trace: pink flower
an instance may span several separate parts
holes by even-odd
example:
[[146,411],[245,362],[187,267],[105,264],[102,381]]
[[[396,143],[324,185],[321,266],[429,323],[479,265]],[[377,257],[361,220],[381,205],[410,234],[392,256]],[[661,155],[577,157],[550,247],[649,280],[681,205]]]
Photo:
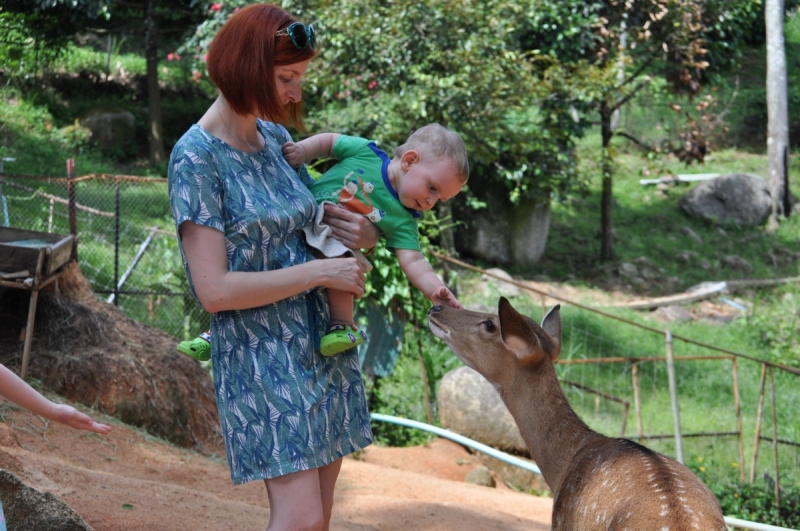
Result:
[[207,61],[207,55],[209,54],[205,53],[202,57],[202,61],[205,62]]
[[221,3],[213,3],[210,8],[211,10],[216,12],[220,11],[221,7]]
[[368,89],[371,90],[377,87],[378,83],[376,80],[372,80],[368,85]]
[[360,81],[361,79],[361,75],[357,75],[359,76],[356,76],[356,80]]
[[238,12],[240,8],[238,7],[237,6],[234,10],[234,13],[237,13]]
[[168,53],[167,56],[167,60],[170,61],[174,60],[175,56],[175,54],[173,53]]

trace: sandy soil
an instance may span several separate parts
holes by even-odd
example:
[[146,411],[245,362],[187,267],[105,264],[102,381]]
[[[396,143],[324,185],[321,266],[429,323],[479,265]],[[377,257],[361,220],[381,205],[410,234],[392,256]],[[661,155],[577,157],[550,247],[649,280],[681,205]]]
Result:
[[[270,515],[264,483],[258,482],[233,487],[224,457],[203,455],[171,445],[117,420],[76,406],[115,428],[108,437],[77,431],[49,422],[0,399],[0,468],[6,468],[34,488],[51,492],[69,504],[97,531],[146,530],[180,531],[207,529],[264,530]],[[522,494],[502,486],[491,488],[464,483],[464,478],[481,461],[458,444],[438,438],[428,446],[408,448],[385,448],[373,446],[345,460],[337,487],[332,529],[350,531],[387,530],[442,530],[475,531],[493,529],[522,530],[549,530],[551,499]]]

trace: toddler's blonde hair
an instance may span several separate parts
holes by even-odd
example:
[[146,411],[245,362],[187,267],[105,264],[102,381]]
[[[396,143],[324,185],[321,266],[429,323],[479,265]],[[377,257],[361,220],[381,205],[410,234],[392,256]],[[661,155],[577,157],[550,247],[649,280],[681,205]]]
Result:
[[449,129],[437,123],[431,123],[418,129],[408,137],[405,143],[396,148],[394,152],[394,157],[401,157],[406,151],[413,149],[421,154],[421,157],[445,158],[450,161],[457,176],[463,185],[467,182],[469,175],[469,164],[465,145],[461,136]]

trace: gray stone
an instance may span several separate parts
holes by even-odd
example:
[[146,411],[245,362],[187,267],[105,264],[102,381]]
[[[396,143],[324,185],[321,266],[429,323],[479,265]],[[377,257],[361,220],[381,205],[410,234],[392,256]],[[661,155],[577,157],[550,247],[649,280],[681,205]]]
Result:
[[528,200],[520,202],[514,209],[511,221],[512,230],[511,237],[511,247],[513,263],[518,266],[529,267],[539,262],[545,250],[550,225],[551,213],[550,202],[536,202]]
[[442,379],[437,396],[440,420],[442,427],[492,447],[513,453],[524,455],[529,455],[527,447],[514,420],[493,385],[477,372],[468,367],[461,367],[447,373]]
[[[489,286],[497,290],[499,294],[508,298],[515,297],[521,295],[521,289],[517,286],[494,277],[495,276],[482,275],[481,279],[488,282]],[[489,268],[486,272],[508,281],[514,281],[510,274],[503,270],[498,268]]]
[[692,315],[685,307],[677,305],[667,305],[669,306],[660,307],[654,312],[665,322],[671,322],[684,323],[692,320]]
[[91,527],[68,505],[49,492],[41,492],[22,483],[17,476],[6,470],[0,468],[0,500],[2,504],[8,531],[94,531]]
[[631,263],[624,262],[619,265],[618,270],[620,276],[627,278],[631,278],[639,276],[639,270],[637,266]]
[[737,255],[729,255],[722,258],[721,261],[722,264],[731,269],[744,272],[752,272],[752,267],[747,260]]
[[752,226],[761,224],[766,221],[771,212],[772,202],[768,186],[765,180],[753,174],[736,173],[721,176],[699,184],[680,199],[678,205],[689,216],[701,218],[720,225]]
[[90,130],[90,141],[97,144],[100,149],[121,148],[135,140],[135,118],[133,114],[123,109],[115,108],[95,108],[84,112],[79,119],[80,125]]
[[465,482],[478,485],[496,488],[496,483],[489,468],[483,465],[477,465],[465,478]]

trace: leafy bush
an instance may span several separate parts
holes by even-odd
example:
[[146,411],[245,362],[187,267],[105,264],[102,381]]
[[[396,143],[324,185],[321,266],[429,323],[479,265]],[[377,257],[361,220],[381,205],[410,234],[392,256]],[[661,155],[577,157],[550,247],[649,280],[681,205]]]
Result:
[[775,502],[774,483],[770,477],[765,481],[752,484],[748,483],[740,483],[724,485],[708,485],[718,499],[724,515],[746,520],[794,529],[800,528],[800,487],[796,486],[780,489],[780,507],[777,507]]

